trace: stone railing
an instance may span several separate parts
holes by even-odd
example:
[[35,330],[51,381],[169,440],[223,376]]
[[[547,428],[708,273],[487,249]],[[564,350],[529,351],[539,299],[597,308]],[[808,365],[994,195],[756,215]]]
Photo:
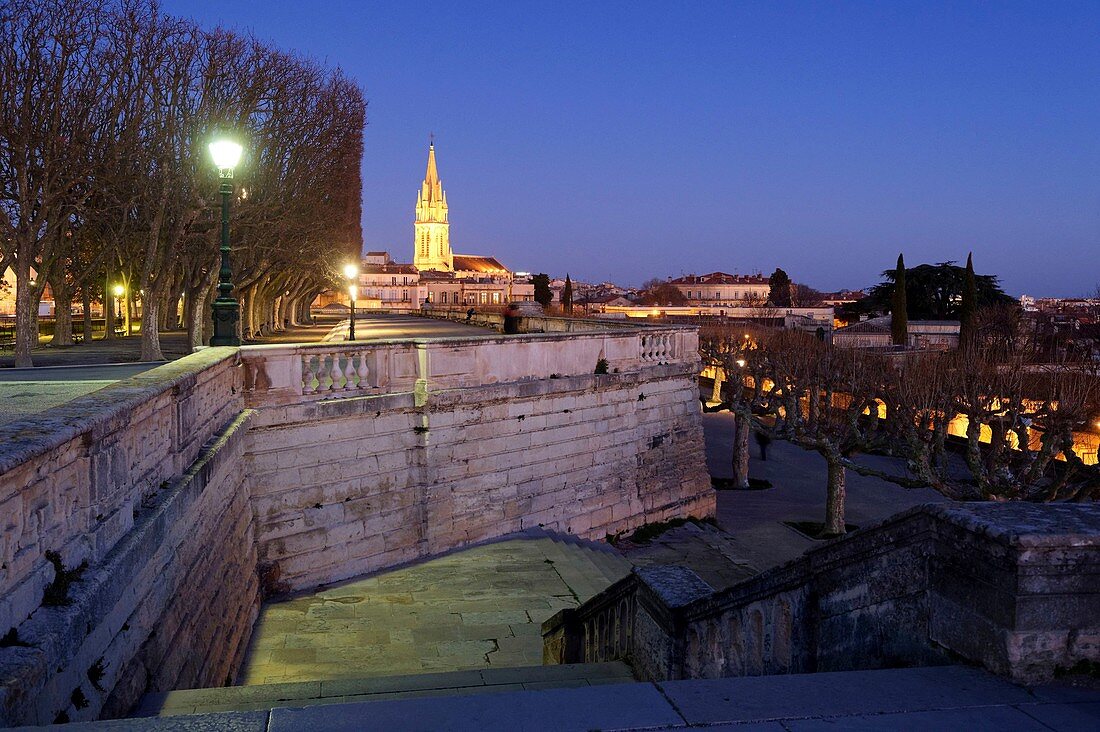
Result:
[[1100,635],[1100,506],[1089,504],[930,504],[899,514],[878,525],[814,549],[794,561],[717,593],[685,567],[641,568],[576,609],[565,609],[543,623],[544,661],[552,663],[629,659],[637,675],[650,679],[706,678],[940,664],[964,660],[1024,683],[1040,682],[1079,664],[1100,662],[1100,648],[1092,640]]
[[453,389],[552,377],[568,377],[594,373],[600,359],[606,360],[609,373],[630,373],[649,366],[674,364],[697,373],[699,361],[696,329],[672,326],[641,328],[598,328],[582,331],[421,339],[242,347],[240,352],[245,392],[250,405],[283,404],[306,400],[353,396],[368,393],[391,393],[421,389]]

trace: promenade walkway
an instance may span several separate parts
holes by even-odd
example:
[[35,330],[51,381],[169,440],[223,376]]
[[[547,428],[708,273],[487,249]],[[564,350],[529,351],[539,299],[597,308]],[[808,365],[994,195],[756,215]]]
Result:
[[[30,415],[47,411],[80,396],[94,392],[118,381],[154,368],[164,362],[140,362],[140,335],[61,348],[45,345],[33,352],[35,367],[26,369],[13,369],[14,357],[11,351],[0,352],[0,426]],[[483,328],[446,321],[388,314],[357,317],[356,341],[408,338],[457,337],[491,333]],[[319,318],[317,324],[292,327],[245,344],[302,343],[345,340],[349,321]],[[180,332],[161,333],[162,349],[167,360],[174,360],[190,353],[185,334]]]

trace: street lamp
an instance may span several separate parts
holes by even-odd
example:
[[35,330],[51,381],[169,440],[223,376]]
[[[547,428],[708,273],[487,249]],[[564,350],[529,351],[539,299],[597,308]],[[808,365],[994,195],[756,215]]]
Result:
[[344,275],[349,281],[348,291],[349,289],[350,319],[348,340],[355,341],[355,325],[357,290],[357,281],[359,270],[358,266],[353,263],[347,263],[344,268]]
[[116,284],[112,290],[116,300],[116,326],[122,320],[121,301],[125,291],[124,285]]
[[213,162],[220,172],[221,218],[221,242],[220,246],[221,260],[219,275],[218,296],[212,304],[213,326],[213,335],[210,342],[212,346],[240,346],[240,340],[237,334],[237,325],[239,318],[239,304],[232,295],[233,285],[230,264],[229,225],[229,200],[233,190],[233,170],[241,160],[242,148],[238,143],[228,139],[218,139],[208,145]]

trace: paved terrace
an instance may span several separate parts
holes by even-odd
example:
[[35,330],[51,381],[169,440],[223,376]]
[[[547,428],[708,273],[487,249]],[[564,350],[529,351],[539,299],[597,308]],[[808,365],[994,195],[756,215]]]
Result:
[[314,592],[265,604],[257,621],[239,683],[264,684],[535,665],[542,664],[541,623],[563,607],[575,607],[628,573],[630,564],[607,548],[570,537],[536,533],[462,550],[418,564],[357,579]]

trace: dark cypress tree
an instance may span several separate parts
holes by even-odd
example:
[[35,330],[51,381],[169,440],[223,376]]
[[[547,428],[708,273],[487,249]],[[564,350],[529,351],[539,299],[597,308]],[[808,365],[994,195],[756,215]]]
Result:
[[533,275],[531,281],[534,286],[534,300],[545,309],[549,307],[552,302],[553,297],[553,293],[549,285],[549,278],[547,274],[543,273]]
[[965,349],[973,346],[975,339],[975,335],[977,303],[977,288],[975,275],[972,262],[972,253],[968,253],[965,270],[963,288],[959,311],[960,329],[959,342],[960,348]]
[[906,272],[902,254],[898,254],[897,267],[894,276],[894,289],[891,304],[891,324],[892,342],[896,345],[903,346],[908,343],[907,303],[906,280]]
[[561,301],[563,309],[566,314],[572,314],[573,310],[573,288],[568,272],[561,296]]
[[778,267],[769,278],[770,291],[769,292],[769,299],[773,306],[780,307],[790,307],[792,302],[791,296],[792,282],[786,272]]

